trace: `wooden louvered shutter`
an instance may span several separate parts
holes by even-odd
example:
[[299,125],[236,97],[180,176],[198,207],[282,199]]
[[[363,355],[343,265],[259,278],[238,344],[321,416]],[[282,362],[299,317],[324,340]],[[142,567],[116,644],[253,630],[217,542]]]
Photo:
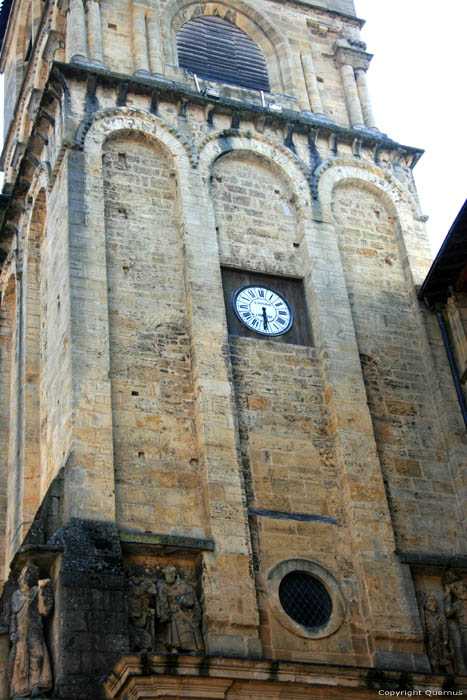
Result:
[[177,43],[179,62],[179,66],[204,78],[258,90],[269,92],[270,88],[264,56],[256,44],[243,32],[230,22],[215,16],[195,18],[184,23],[178,32]]

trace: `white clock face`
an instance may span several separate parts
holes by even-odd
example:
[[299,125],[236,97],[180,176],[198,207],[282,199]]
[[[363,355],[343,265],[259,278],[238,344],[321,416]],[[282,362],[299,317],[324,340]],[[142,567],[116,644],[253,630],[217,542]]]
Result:
[[233,297],[233,307],[238,318],[250,329],[260,334],[270,336],[276,336],[286,333],[291,327],[293,323],[293,313],[285,298],[270,288],[254,285],[248,285],[237,290]]

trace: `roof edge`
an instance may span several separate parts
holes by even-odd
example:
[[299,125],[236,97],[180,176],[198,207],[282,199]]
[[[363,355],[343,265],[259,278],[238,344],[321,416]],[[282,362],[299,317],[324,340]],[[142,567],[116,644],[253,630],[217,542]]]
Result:
[[446,252],[450,245],[451,240],[456,232],[458,227],[462,221],[467,221],[467,199],[461,208],[449,230],[433,262],[421,287],[418,293],[418,298],[423,301],[424,300],[432,277],[441,259]]

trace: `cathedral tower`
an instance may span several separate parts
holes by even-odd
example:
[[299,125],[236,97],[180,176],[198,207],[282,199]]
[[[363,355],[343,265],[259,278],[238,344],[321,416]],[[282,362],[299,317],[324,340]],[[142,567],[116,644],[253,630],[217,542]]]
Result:
[[465,687],[467,644],[466,538],[465,430],[438,326],[415,296],[429,266],[429,246],[411,172],[422,151],[396,143],[378,130],[365,81],[370,61],[352,0],[4,0],[0,13],[1,69],[5,75],[4,189],[1,196],[0,439],[0,499],[2,598],[0,638],[0,700],[41,694],[64,700],[178,698],[272,699],[277,698],[376,698],[380,689],[440,689]]

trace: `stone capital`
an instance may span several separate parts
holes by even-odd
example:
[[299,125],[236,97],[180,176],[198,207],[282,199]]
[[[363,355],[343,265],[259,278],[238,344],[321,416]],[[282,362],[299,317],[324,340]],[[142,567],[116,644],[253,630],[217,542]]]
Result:
[[51,29],[48,34],[46,43],[43,54],[43,58],[46,62],[50,62],[54,59],[56,51],[61,48],[65,48],[65,38],[64,33]]
[[335,43],[334,52],[334,56],[338,65],[351,65],[355,70],[360,69],[367,70],[373,57],[374,56],[360,49],[352,47],[346,39],[340,39]]

